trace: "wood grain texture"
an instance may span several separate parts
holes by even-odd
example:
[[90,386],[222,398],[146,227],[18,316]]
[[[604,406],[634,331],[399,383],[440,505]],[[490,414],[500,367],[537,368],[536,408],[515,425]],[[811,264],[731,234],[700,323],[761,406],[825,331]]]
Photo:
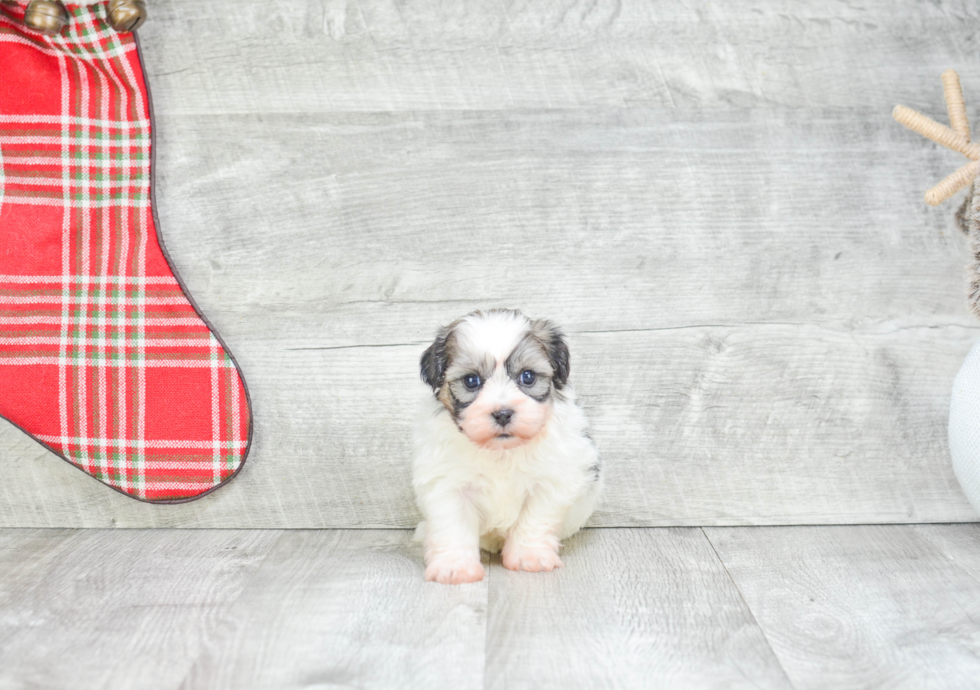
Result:
[[980,525],[953,526],[892,526],[705,529],[709,538],[758,621],[781,664],[797,689],[816,688],[974,688],[980,671],[980,588],[976,556]]
[[286,531],[225,620],[220,631],[194,665],[181,687],[213,689],[267,688],[272,689],[347,687],[372,688],[482,688],[486,632],[487,583],[483,582],[453,587],[424,582],[421,550],[408,531]]
[[762,633],[700,529],[587,530],[570,539],[562,552],[565,568],[549,574],[514,573],[504,569],[496,556],[491,570],[485,688],[499,688],[792,688]]
[[[946,463],[945,403],[959,357],[971,344],[964,328],[910,329],[861,334],[795,326],[671,329],[656,332],[591,334],[572,337],[583,404],[591,418],[595,439],[608,466],[605,501],[593,525],[795,523],[970,520],[974,517]],[[414,372],[421,346],[280,352],[274,344],[253,343],[244,361],[255,401],[256,446],[243,474],[223,490],[188,505],[164,506],[143,505],[110,491],[38,449],[20,464],[7,462],[2,472],[18,480],[0,482],[0,507],[10,524],[70,522],[90,526],[249,526],[414,525],[417,517],[410,485],[409,442],[414,399],[426,395]],[[263,378],[260,363],[250,369],[250,357],[266,353],[272,374]],[[386,405],[385,400],[404,400],[398,407]]]
[[575,383],[609,470],[607,500],[593,524],[606,526],[951,521],[977,519],[952,476],[945,439],[950,384],[978,331],[964,304],[966,248],[948,209],[926,209],[920,193],[949,171],[950,160],[889,119],[895,101],[942,116],[941,70],[957,67],[968,99],[980,73],[973,61],[976,8],[961,2],[845,5],[805,2],[758,5],[533,3],[396,6],[382,2],[158,1],[141,36],[157,109],[157,198],[166,245],[193,295],[238,357],[253,395],[256,444],[243,473],[228,486],[192,505],[146,506],[116,495],[0,422],[0,526],[408,527],[417,519],[408,480],[410,421],[421,386],[416,361],[437,326],[476,307],[511,306],[558,321],[570,334]]
[[[169,111],[183,113],[245,113],[546,108],[619,108],[643,106],[661,109],[739,108],[781,105],[804,108],[823,103],[840,108],[865,103],[886,115],[896,103],[932,107],[945,114],[939,74],[950,65],[960,71],[969,104],[978,40],[973,29],[979,17],[976,5],[966,0],[897,4],[883,0],[861,3],[780,1],[728,3],[676,0],[658,3],[566,0],[559,2],[458,2],[451,5],[339,0],[238,0],[198,6],[183,0],[156,0],[151,19],[140,32],[145,44],[159,56],[149,72]],[[937,87],[937,98],[926,98],[921,83]]]
[[563,552],[566,568],[549,574],[510,573],[492,558],[485,582],[453,588],[424,582],[421,550],[408,531],[348,530],[0,530],[0,689],[36,688],[181,689],[400,688],[738,688],[973,688],[980,668],[980,525],[954,525],[627,529],[587,530],[568,540]]
[[862,106],[846,111],[811,108],[806,119],[787,109],[691,113],[649,110],[240,116],[160,117],[160,163],[159,207],[165,240],[182,275],[216,323],[237,339],[278,338],[288,347],[335,347],[422,342],[431,338],[436,326],[480,305],[511,304],[558,319],[569,331],[628,330],[709,324],[818,323],[844,329],[891,322],[901,325],[972,324],[964,307],[966,246],[951,216],[921,204],[921,190],[949,171],[943,157],[890,120]]
[[980,582],[980,530],[974,525],[914,525],[913,529],[916,535],[926,540],[934,546],[950,563],[954,563]]
[[0,689],[41,688],[176,689],[229,606],[279,536],[273,532],[211,531],[37,531],[7,530],[0,532]]

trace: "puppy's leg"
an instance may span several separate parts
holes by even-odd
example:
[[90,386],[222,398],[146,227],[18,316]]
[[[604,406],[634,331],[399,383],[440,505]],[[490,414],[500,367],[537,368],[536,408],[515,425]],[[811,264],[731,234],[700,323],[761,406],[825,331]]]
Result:
[[427,494],[421,502],[426,518],[425,524],[424,553],[426,566],[425,581],[434,581],[444,584],[460,584],[481,581],[485,572],[480,560],[479,533],[479,518],[475,508],[460,490]]
[[546,497],[532,495],[525,504],[517,523],[509,532],[501,552],[502,562],[505,567],[511,570],[519,570],[532,572],[549,571],[564,566],[558,554],[560,545],[559,534],[568,512],[568,506],[559,505]]

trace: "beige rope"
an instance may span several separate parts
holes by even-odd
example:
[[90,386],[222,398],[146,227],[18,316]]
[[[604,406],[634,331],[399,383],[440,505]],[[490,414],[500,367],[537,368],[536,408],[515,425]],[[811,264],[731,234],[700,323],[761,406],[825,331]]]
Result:
[[931,140],[950,149],[961,153],[971,160],[925,193],[925,200],[929,205],[936,206],[976,179],[980,173],[980,145],[970,142],[970,130],[963,96],[958,74],[951,68],[942,73],[944,95],[952,129],[943,125],[912,109],[898,105],[893,110],[893,117],[897,122]]
[[963,166],[940,182],[934,187],[928,190],[925,194],[926,203],[932,206],[936,206],[951,197],[958,191],[972,182],[980,171],[980,161],[973,161]]
[[953,69],[948,69],[941,75],[951,128],[959,134],[970,140],[970,130],[962,91],[958,74]]
[[980,145],[970,142],[962,135],[907,107],[899,105],[893,109],[893,116],[896,121],[910,129],[933,141],[953,150],[962,153],[972,160],[980,160]]

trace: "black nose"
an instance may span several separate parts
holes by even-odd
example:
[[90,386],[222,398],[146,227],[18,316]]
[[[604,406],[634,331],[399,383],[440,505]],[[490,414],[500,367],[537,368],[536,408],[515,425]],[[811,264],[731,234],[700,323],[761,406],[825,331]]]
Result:
[[499,426],[503,427],[507,426],[515,411],[508,409],[503,409],[493,412],[491,415]]

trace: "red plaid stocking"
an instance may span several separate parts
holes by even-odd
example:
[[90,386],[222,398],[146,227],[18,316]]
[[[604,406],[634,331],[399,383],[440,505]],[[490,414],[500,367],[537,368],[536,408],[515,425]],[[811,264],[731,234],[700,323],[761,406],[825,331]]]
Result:
[[132,33],[117,33],[106,23],[106,3],[89,6],[68,6],[69,21],[59,36],[48,38],[22,26],[24,5],[0,4],[0,414],[78,468],[129,496],[150,501],[188,500],[206,493],[232,477],[243,465],[250,439],[251,417],[247,394],[235,362],[183,291],[158,240],[152,206],[151,173],[152,119],[138,46]]

